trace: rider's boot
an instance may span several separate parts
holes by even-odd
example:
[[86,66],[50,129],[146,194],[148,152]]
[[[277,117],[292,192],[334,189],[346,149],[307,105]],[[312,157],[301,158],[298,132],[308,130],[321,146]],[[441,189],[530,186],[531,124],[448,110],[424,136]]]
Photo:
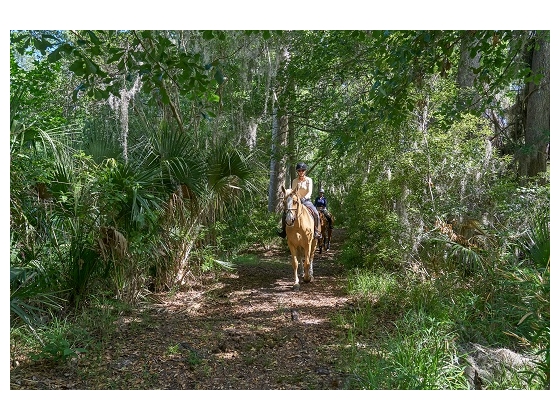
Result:
[[281,231],[277,231],[277,235],[281,237],[282,238],[286,238],[286,224],[285,213],[283,213],[282,220],[282,229]]
[[320,222],[318,213],[314,213],[314,238],[317,239],[321,239],[322,237],[321,233],[320,232]]

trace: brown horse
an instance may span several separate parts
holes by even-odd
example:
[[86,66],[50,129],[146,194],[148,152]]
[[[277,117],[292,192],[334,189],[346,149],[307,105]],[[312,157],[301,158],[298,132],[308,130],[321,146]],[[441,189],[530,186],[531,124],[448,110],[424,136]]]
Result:
[[[319,254],[321,254],[323,246],[327,252],[330,248],[330,243],[332,235],[332,227],[330,227],[327,218],[324,213],[324,210],[321,206],[317,209],[320,216],[320,221],[321,233],[322,237],[318,241],[318,246]],[[331,220],[334,225],[334,218],[331,213]]]
[[296,190],[288,189],[287,191],[282,185],[282,191],[284,198],[284,207],[286,222],[286,231],[288,244],[291,255],[291,259],[295,281],[293,286],[293,290],[299,290],[298,261],[300,259],[303,266],[303,281],[307,283],[313,280],[313,259],[315,251],[317,245],[317,241],[314,237],[314,220],[312,215],[305,205],[301,201]]

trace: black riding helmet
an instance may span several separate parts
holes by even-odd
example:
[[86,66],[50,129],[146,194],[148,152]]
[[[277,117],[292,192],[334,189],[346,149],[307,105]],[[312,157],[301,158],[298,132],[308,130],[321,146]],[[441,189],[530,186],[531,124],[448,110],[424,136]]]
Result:
[[299,163],[297,163],[296,167],[296,171],[303,170],[307,171],[307,165],[305,163],[301,162]]

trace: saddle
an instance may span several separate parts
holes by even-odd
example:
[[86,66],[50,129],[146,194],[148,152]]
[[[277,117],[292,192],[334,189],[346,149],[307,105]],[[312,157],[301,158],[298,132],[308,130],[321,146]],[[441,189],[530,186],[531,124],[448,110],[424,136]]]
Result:
[[310,215],[314,218],[314,216],[313,212],[310,207],[309,207],[305,205],[304,206]]

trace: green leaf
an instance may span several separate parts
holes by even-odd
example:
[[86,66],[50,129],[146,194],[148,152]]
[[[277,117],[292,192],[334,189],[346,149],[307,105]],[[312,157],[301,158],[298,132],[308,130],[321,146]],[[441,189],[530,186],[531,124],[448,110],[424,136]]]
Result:
[[98,100],[104,99],[103,91],[99,89],[94,89],[94,97],[97,101]]
[[61,53],[60,47],[59,47],[48,55],[47,60],[48,62],[53,63],[61,59],[61,56],[60,51]]
[[150,64],[147,63],[143,65],[139,68],[139,74],[142,75],[148,74],[151,72],[152,68]]
[[83,76],[85,73],[85,63],[81,59],[74,62],[69,66],[69,70],[73,72],[75,75],[79,76]]
[[90,38],[91,42],[95,45],[100,45],[101,43],[101,42],[93,31],[89,30],[90,31],[86,31],[87,34]]
[[99,68],[97,65],[87,58],[85,58],[86,70],[86,74],[97,74],[99,69]]
[[94,55],[96,56],[101,55],[101,48],[98,46],[93,46],[93,47],[89,49],[89,52]]
[[157,85],[161,85],[163,80],[163,73],[161,72],[154,74],[151,78],[152,81]]
[[72,53],[74,49],[71,45],[67,44],[62,44],[59,46],[53,51],[48,55],[47,60],[52,63],[53,63],[61,59],[62,57],[61,53],[63,52],[68,54]]
[[209,93],[207,99],[211,102],[219,102],[220,98],[218,95],[211,93]]
[[53,44],[48,41],[43,37],[40,39],[35,38],[33,41],[34,47],[37,49],[44,55],[46,51],[46,49],[54,47],[53,46]]
[[214,79],[221,85],[224,81],[224,77],[220,69],[216,69],[214,76]]
[[117,67],[119,71],[123,71],[125,68],[126,64],[124,58],[122,59],[118,62]]
[[159,90],[161,97],[162,101],[164,104],[168,104],[170,103],[170,99],[166,90],[162,87]]

